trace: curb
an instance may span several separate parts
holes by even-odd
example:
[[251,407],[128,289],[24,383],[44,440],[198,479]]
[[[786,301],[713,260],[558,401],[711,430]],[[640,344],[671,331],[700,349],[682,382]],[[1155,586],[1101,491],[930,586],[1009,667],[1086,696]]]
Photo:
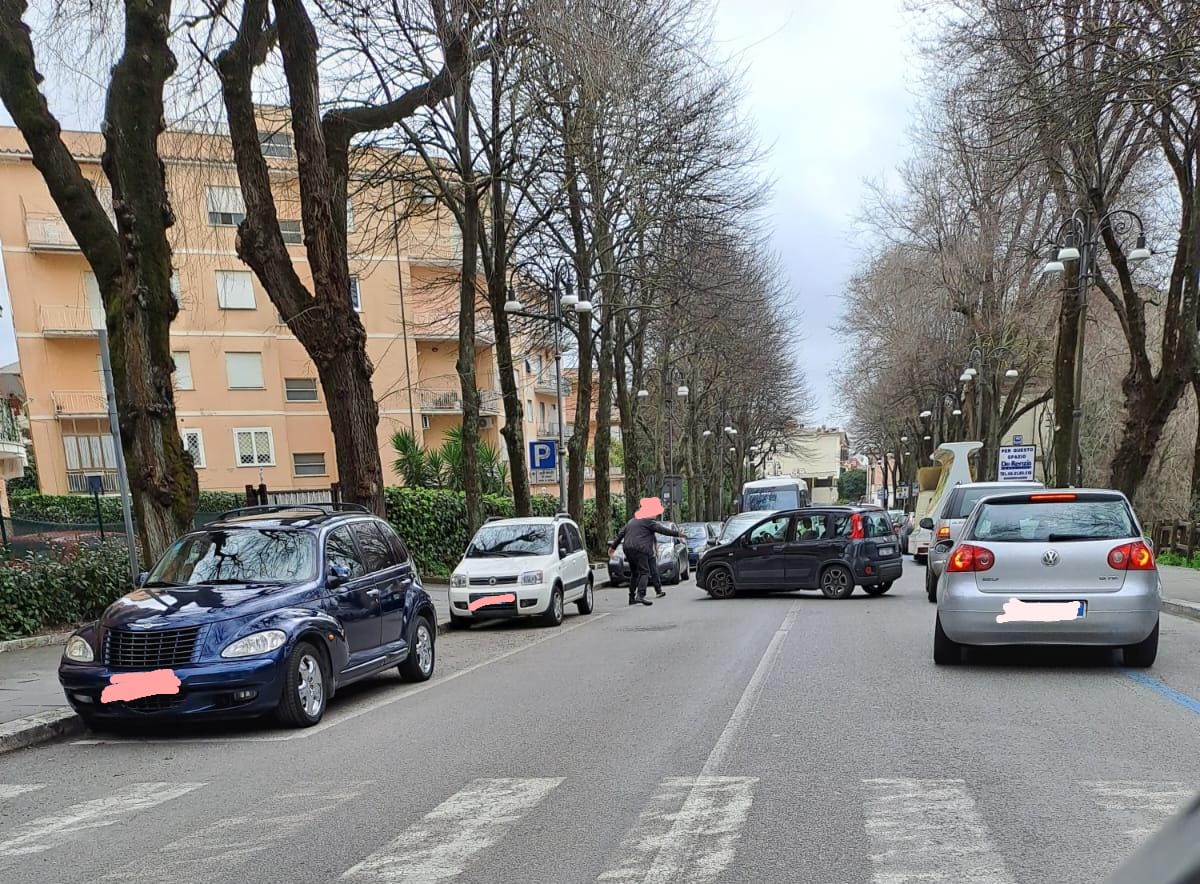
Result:
[[11,721],[0,725],[0,754],[61,738],[74,736],[82,733],[85,729],[83,721],[71,709],[55,709]]
[[19,650],[44,647],[65,643],[73,631],[60,632],[38,635],[4,641],[0,641],[0,653]]
[[1173,599],[1164,598],[1162,601],[1162,610],[1176,616],[1193,620],[1200,621],[1200,603]]

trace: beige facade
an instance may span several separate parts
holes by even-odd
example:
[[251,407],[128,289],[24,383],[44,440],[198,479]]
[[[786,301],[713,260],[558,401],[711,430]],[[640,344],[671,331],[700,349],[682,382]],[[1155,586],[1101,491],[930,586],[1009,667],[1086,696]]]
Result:
[[[179,427],[196,463],[202,489],[238,490],[261,481],[276,489],[327,487],[337,476],[330,423],[314,367],[233,245],[242,206],[234,170],[218,138],[172,133],[166,168],[177,223],[171,233],[176,273],[173,282],[180,310],[171,330]],[[33,444],[45,493],[85,492],[88,475],[102,474],[107,490],[115,489],[115,453],[109,436],[94,325],[102,315],[96,282],[15,129],[0,126],[0,181],[7,197],[0,206],[0,241]],[[440,446],[447,430],[461,422],[461,396],[457,373],[458,257],[461,248],[456,225],[434,206],[402,222],[399,237],[378,235],[390,219],[371,214],[383,201],[361,193],[351,199],[352,295],[366,330],[381,418],[378,437],[386,481],[394,484],[392,435],[409,428],[429,447]],[[552,355],[543,349],[527,352],[514,340],[515,371],[525,412],[525,437],[535,439],[556,422]],[[481,303],[475,359],[482,404],[481,434],[504,453],[499,431],[503,416],[491,321]],[[269,151],[280,218],[299,217],[290,144],[277,135]],[[64,136],[104,202],[106,191],[99,165],[100,138],[94,133],[68,133]],[[307,285],[311,279],[297,221],[287,225],[295,269]]]
[[838,479],[848,446],[846,434],[841,430],[822,427],[812,428],[801,428],[781,446],[766,459],[763,470],[764,476],[788,476],[805,480],[809,486],[812,502],[818,504],[836,503],[838,499]]

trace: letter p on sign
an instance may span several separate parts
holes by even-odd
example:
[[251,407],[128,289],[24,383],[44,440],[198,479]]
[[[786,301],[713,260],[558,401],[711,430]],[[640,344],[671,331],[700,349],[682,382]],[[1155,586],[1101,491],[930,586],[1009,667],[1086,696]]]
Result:
[[551,441],[534,441],[529,444],[531,469],[538,470],[554,469],[556,465],[556,444]]

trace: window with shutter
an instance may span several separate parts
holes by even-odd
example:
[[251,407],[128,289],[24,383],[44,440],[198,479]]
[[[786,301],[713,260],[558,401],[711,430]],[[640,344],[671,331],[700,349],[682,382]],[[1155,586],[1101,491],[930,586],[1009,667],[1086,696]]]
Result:
[[285,400],[295,402],[313,402],[318,401],[317,379],[309,378],[285,378]]
[[216,226],[237,226],[245,217],[245,208],[240,188],[221,186],[208,186],[206,190],[209,224]]
[[301,222],[298,220],[289,220],[281,219],[278,221],[283,241],[287,244],[302,244],[302,233]]
[[194,390],[189,351],[173,351],[172,356],[175,363],[174,385],[177,390]]
[[223,309],[245,309],[254,310],[256,306],[251,273],[247,271],[237,271],[217,270],[216,275],[216,283],[219,307]]
[[355,311],[360,312],[362,311],[359,280],[359,276],[351,276],[349,280],[350,296],[352,306]]
[[295,476],[326,476],[325,453],[293,453],[293,471]]
[[285,132],[259,132],[259,138],[263,156],[272,157],[290,158],[292,154],[292,138],[290,134]]
[[262,361],[262,354],[257,352],[227,352],[225,356],[229,389],[261,389],[265,386],[263,378]]

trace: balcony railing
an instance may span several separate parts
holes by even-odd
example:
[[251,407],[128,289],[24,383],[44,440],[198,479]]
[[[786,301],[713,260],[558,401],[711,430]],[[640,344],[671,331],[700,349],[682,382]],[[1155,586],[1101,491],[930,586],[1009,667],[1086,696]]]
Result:
[[25,227],[29,249],[36,251],[79,251],[79,246],[63,218],[55,214],[26,212],[25,217]]
[[76,307],[61,305],[42,305],[39,309],[39,320],[42,333],[47,336],[70,337],[95,337],[97,327],[105,321],[103,311],[97,308]]
[[89,476],[97,475],[101,477],[102,483],[102,494],[115,494],[118,490],[117,470],[95,469],[97,470],[67,470],[68,489],[70,493],[90,493]]
[[[420,392],[422,413],[461,413],[463,409],[461,390],[456,388],[422,388]],[[491,390],[480,390],[480,415],[499,415],[502,410],[502,401],[498,392]]]
[[57,416],[93,416],[102,417],[108,415],[107,401],[105,395],[102,391],[55,391],[51,393]]
[[[459,325],[457,311],[436,313],[422,312],[415,313],[409,327],[410,335],[416,340],[457,341],[459,337]],[[475,321],[476,345],[491,345],[495,343],[495,335],[494,326],[490,317],[485,315],[477,315]]]

